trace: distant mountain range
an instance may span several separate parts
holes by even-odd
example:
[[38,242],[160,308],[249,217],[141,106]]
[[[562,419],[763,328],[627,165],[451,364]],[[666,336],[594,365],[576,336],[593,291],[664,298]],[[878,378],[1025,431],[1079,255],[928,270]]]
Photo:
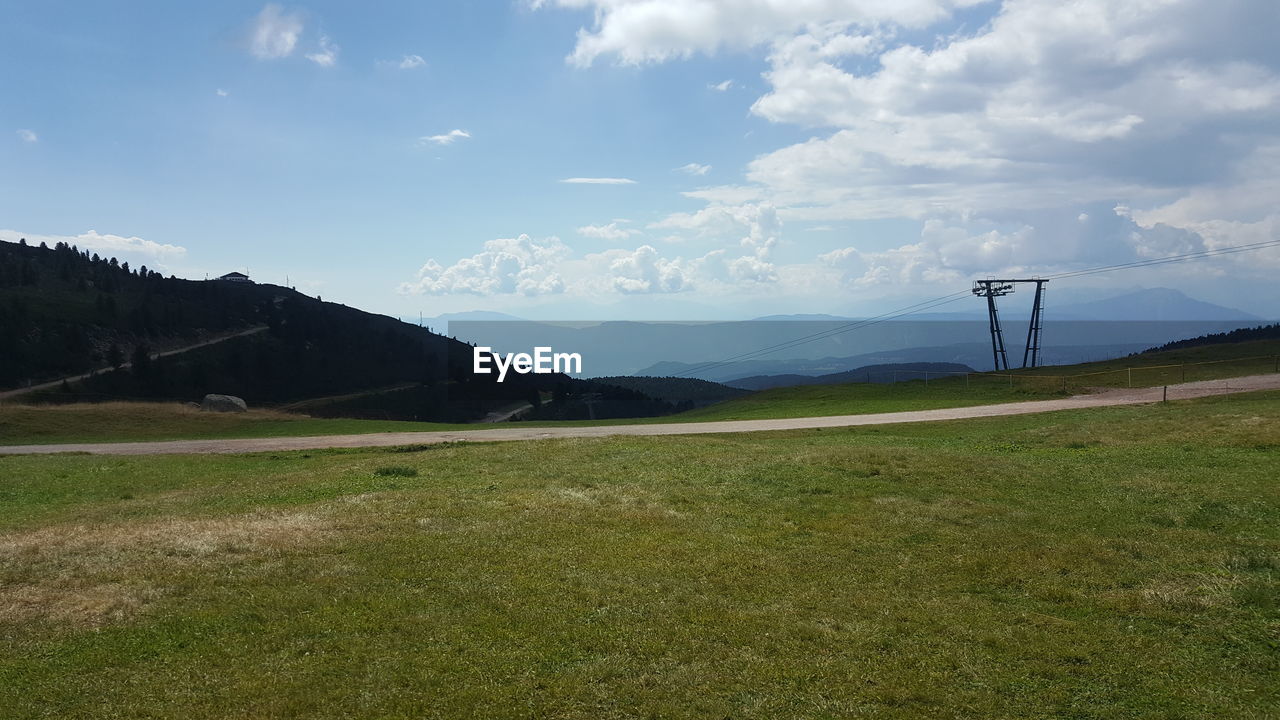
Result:
[[1103,300],[1067,305],[1050,310],[1051,306],[1046,307],[1046,317],[1058,317],[1068,319],[1130,321],[1220,321],[1224,320],[1253,322],[1262,321],[1261,317],[1239,310],[1194,299],[1177,290],[1166,288],[1154,288],[1134,292]]

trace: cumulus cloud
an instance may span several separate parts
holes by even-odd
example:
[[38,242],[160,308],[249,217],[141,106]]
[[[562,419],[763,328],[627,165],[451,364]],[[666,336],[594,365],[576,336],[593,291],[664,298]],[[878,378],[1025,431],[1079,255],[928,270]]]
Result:
[[648,227],[656,229],[692,232],[697,237],[714,239],[726,242],[735,242],[746,247],[772,246],[776,241],[780,231],[781,223],[776,209],[768,203],[747,203],[739,205],[725,205],[715,204],[693,213],[674,213]]
[[819,255],[818,260],[825,267],[838,270],[847,286],[893,285],[898,286],[957,285],[970,278],[985,275],[1049,275],[1063,270],[1111,265],[1139,258],[1165,257],[1208,249],[1208,245],[1199,233],[1159,223],[1145,226],[1134,221],[1124,206],[1109,209],[1100,203],[1083,210],[1073,209],[1038,211],[1018,214],[1031,223],[1003,222],[987,218],[930,219],[924,222],[917,241],[888,248],[865,250],[854,244]]
[[918,29],[946,17],[956,8],[976,4],[984,0],[912,0],[905,2],[883,2],[875,0],[827,0],[823,2],[778,2],[774,0],[702,0],[696,3],[678,0],[539,0],[534,7],[552,4],[569,8],[591,7],[596,13],[593,28],[579,30],[576,46],[567,60],[576,65],[589,66],[600,56],[613,56],[622,64],[640,64],[689,57],[697,53],[710,54],[724,48],[745,48],[761,44],[808,26],[834,23],[871,25],[888,22]]
[[[402,294],[460,294],[490,296],[504,295],[529,297],[559,295],[598,300],[610,296],[672,294],[697,290],[714,294],[749,292],[778,280],[778,270],[767,258],[773,243],[735,243],[691,259],[667,256],[651,245],[643,244],[634,249],[614,248],[579,255],[556,237],[538,240],[522,234],[516,238],[486,241],[481,252],[446,266],[434,259],[428,260],[413,281],[400,285]],[[603,238],[621,240],[633,233],[617,228],[627,234],[616,238],[610,230],[601,234]]]
[[286,57],[292,54],[296,47],[303,28],[303,21],[297,12],[285,12],[279,4],[269,3],[263,7],[253,22],[250,31],[249,42],[250,52],[259,59],[274,59]]
[[709,89],[719,92],[724,92],[730,89],[733,85],[733,80],[725,80],[718,83],[708,84]]
[[331,42],[330,38],[326,35],[321,35],[319,39],[319,49],[315,52],[306,54],[305,57],[318,65],[322,67],[331,67],[336,64],[339,47]]
[[588,225],[577,228],[577,232],[582,236],[608,240],[618,240],[625,239],[633,235],[640,234],[640,231],[633,229],[620,227],[621,221],[614,221],[604,225]]
[[103,254],[134,254],[154,258],[161,261],[172,261],[180,258],[187,253],[185,247],[159,243],[134,236],[127,237],[110,234],[100,234],[95,229],[76,235],[48,235],[25,233],[12,230],[0,230],[0,240],[15,242],[25,238],[29,245],[39,245],[42,241],[51,247],[62,241],[83,250],[89,250]]
[[34,143],[38,142],[38,137],[36,133],[29,129],[18,129],[16,132],[17,136],[24,142],[29,143]]
[[229,92],[222,88],[217,88],[215,92],[217,96],[221,97],[225,97],[229,96]]
[[460,139],[467,139],[472,136],[466,131],[461,129],[455,129],[444,134],[419,137],[419,142],[423,144],[431,143],[439,145],[449,145]]
[[711,169],[710,165],[694,163],[689,163],[676,169],[676,171],[682,172],[694,176],[705,176]]
[[571,250],[557,238],[535,240],[523,234],[515,238],[491,240],[485,243],[481,252],[445,267],[431,258],[418,272],[415,280],[401,285],[400,292],[410,294],[467,294],[482,295],[513,294],[532,296],[563,293],[565,287],[557,268],[559,263],[568,257]]
[[680,261],[662,258],[656,249],[648,245],[643,245],[629,253],[621,253],[612,258],[608,268],[614,289],[625,294],[670,293],[679,292],[688,288],[685,271]]
[[425,66],[425,61],[421,56],[414,54],[406,54],[398,64],[398,68],[402,70],[406,70],[419,68]]
[[636,181],[628,178],[600,177],[573,177],[560,180],[559,182],[569,184],[588,184],[619,185],[636,184]]
[[[753,113],[775,122],[837,129],[834,133],[764,155],[751,164],[747,177],[774,193],[818,202],[834,217],[926,216],[939,210],[968,211],[1020,205],[1041,206],[1122,197],[1148,201],[1175,185],[1192,185],[1212,178],[1243,156],[1236,124],[1258,132],[1275,113],[1280,99],[1277,54],[1232,36],[1256,21],[1257,5],[1233,1],[1211,9],[1203,2],[1180,0],[1148,5],[1119,5],[1101,0],[1064,4],[1044,0],[1008,0],[990,24],[972,35],[951,37],[931,48],[889,43],[885,34],[853,28],[816,28],[773,42],[766,78],[772,89],[752,106]],[[874,56],[877,62],[864,72],[851,71],[838,61],[843,53]],[[1275,8],[1263,11],[1280,21]]]

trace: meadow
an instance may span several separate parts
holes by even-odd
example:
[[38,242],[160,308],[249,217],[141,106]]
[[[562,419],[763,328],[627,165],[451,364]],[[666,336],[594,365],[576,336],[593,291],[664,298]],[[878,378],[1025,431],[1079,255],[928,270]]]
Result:
[[954,422],[757,434],[441,445],[425,448],[207,456],[109,457],[78,455],[0,457],[0,714],[12,718],[483,717],[1265,718],[1280,715],[1280,392],[1266,392],[1172,403]]

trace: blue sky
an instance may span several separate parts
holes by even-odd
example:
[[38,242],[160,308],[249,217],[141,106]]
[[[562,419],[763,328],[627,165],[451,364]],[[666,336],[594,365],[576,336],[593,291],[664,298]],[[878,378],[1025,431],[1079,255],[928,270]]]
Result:
[[[760,0],[510,0],[456,3],[0,3],[0,168],[0,238],[70,242],[189,278],[246,269],[254,278],[400,317],[488,308],[534,318],[736,318],[783,312],[871,313],[966,287],[972,278],[1009,272],[1038,274],[1280,238],[1280,53],[1274,43],[1280,11],[1270,0],[1057,3],[1046,0],[829,0],[804,4]],[[1164,285],[1267,316],[1280,316],[1280,296],[1273,288],[1280,250],[1074,282],[1058,296]]]

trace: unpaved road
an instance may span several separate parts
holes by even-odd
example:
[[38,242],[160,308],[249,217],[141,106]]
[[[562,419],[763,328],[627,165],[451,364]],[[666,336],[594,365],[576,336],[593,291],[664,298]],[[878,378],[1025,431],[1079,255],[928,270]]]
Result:
[[[124,362],[118,367],[112,367],[100,368],[89,372],[42,383],[4,391],[0,391],[0,400],[5,400],[25,394],[58,387],[64,382],[76,382],[103,374],[131,368],[131,362]],[[214,337],[194,344],[165,351],[151,354],[152,360],[179,354],[236,338],[256,334],[267,330],[268,326],[263,325],[229,334]]]
[[[749,432],[844,427],[1029,414],[1086,408],[1152,403],[1162,400],[1162,388],[1117,389],[1059,399],[944,409],[873,414],[775,419],[579,427],[511,427],[479,430],[381,433],[350,435],[249,439],[236,439],[11,446],[0,446],[0,454],[44,454],[74,452],[116,455],[237,453],[335,448],[379,447],[466,441],[503,441],[560,438],[585,438],[621,435],[646,436]],[[1280,388],[1280,373],[1219,380],[1195,382],[1168,386],[1168,400],[1183,399]]]

